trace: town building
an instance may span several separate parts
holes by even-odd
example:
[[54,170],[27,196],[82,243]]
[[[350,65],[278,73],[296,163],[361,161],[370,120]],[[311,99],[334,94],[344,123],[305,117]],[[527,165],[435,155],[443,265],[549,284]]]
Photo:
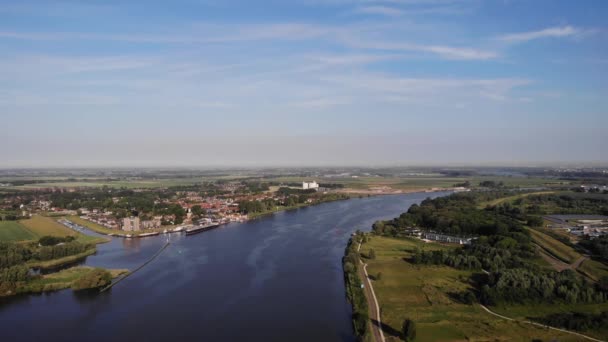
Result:
[[124,218],[123,221],[123,230],[126,231],[139,231],[140,229],[140,221],[139,217],[130,217],[128,218]]
[[424,239],[446,243],[456,243],[462,245],[467,245],[471,244],[472,240],[472,238],[467,238],[447,235],[434,233],[432,232],[424,232],[423,235]]
[[319,188],[319,184],[315,181],[311,181],[313,182],[303,182],[302,185],[302,189],[304,190],[313,189],[318,190]]

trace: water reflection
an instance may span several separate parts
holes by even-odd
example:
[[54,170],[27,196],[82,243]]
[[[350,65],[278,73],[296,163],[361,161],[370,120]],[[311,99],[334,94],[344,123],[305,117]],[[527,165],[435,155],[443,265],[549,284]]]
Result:
[[129,249],[129,250],[138,252],[141,248],[141,238],[122,238],[122,244],[125,249]]

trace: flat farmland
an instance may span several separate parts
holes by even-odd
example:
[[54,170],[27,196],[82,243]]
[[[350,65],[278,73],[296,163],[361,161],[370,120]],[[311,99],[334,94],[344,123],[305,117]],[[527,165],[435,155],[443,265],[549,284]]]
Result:
[[36,238],[36,235],[27,229],[17,221],[0,221],[0,241],[16,241],[31,240]]

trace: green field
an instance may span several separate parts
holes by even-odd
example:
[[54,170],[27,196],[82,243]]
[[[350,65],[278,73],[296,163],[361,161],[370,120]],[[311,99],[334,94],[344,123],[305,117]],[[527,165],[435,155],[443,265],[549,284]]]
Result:
[[91,243],[95,244],[109,241],[109,239],[102,238],[85,235],[70,229],[59,223],[53,218],[41,216],[33,216],[32,218],[18,221],[0,221],[0,241],[27,241],[36,240],[44,236],[55,236],[59,237],[74,236],[77,241],[84,243]]
[[33,216],[32,218],[24,220],[19,221],[20,224],[24,226],[38,237],[45,236],[56,236],[60,237],[71,236],[76,236],[78,233],[62,225],[51,218],[47,217],[39,216]]
[[[6,190],[27,190],[57,187],[65,188],[88,187],[101,187],[106,186],[112,188],[162,188],[174,186],[185,186],[210,181],[225,179],[229,180],[234,179],[241,179],[241,176],[219,176],[217,177],[197,177],[175,178],[143,179],[108,180],[100,178],[84,178],[77,181],[69,180],[65,178],[51,178],[45,177],[43,183],[35,183],[16,186],[5,187]],[[37,178],[21,179],[22,180],[34,180]],[[13,179],[6,179],[5,182],[9,182]]]
[[16,221],[0,221],[0,241],[15,241],[32,240],[38,238],[35,234],[28,230],[22,225]]
[[488,314],[478,304],[470,305],[462,304],[452,298],[449,294],[470,289],[469,278],[472,272],[454,269],[446,266],[420,266],[411,264],[407,260],[415,248],[423,248],[428,250],[442,248],[455,248],[436,244],[425,244],[419,240],[389,238],[374,236],[370,241],[362,246],[361,250],[364,254],[372,247],[376,253],[376,259],[365,261],[369,264],[368,271],[372,276],[381,271],[382,275],[380,280],[374,281],[373,285],[380,303],[383,323],[388,326],[383,330],[388,341],[400,341],[398,334],[403,320],[407,318],[413,319],[417,324],[417,341],[530,341],[536,338],[544,340],[575,341],[581,340],[572,335],[544,329],[521,323],[510,321]]

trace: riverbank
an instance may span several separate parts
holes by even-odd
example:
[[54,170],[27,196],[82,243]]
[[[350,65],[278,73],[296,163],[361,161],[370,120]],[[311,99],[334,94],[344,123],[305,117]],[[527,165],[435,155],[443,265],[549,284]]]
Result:
[[[14,284],[14,288],[7,291],[0,292],[0,297],[5,297],[17,295],[23,295],[50,292],[57,291],[73,287],[75,283],[95,270],[100,270],[95,268],[86,266],[77,266],[46,275],[31,276],[33,277],[27,281],[22,281]],[[128,270],[124,269],[109,269],[105,270],[110,274],[112,280],[124,274],[128,274]]]
[[361,235],[354,235],[349,239],[343,259],[343,266],[344,278],[346,289],[346,295],[352,307],[352,322],[355,334],[360,341],[373,341],[369,317],[369,308],[362,282],[358,271],[360,263],[360,258],[357,246],[364,237]]
[[91,248],[81,253],[61,258],[44,261],[31,261],[27,263],[28,268],[40,269],[44,270],[55,269],[67,265],[75,263],[84,259],[88,256],[92,255],[96,253],[96,248]]

